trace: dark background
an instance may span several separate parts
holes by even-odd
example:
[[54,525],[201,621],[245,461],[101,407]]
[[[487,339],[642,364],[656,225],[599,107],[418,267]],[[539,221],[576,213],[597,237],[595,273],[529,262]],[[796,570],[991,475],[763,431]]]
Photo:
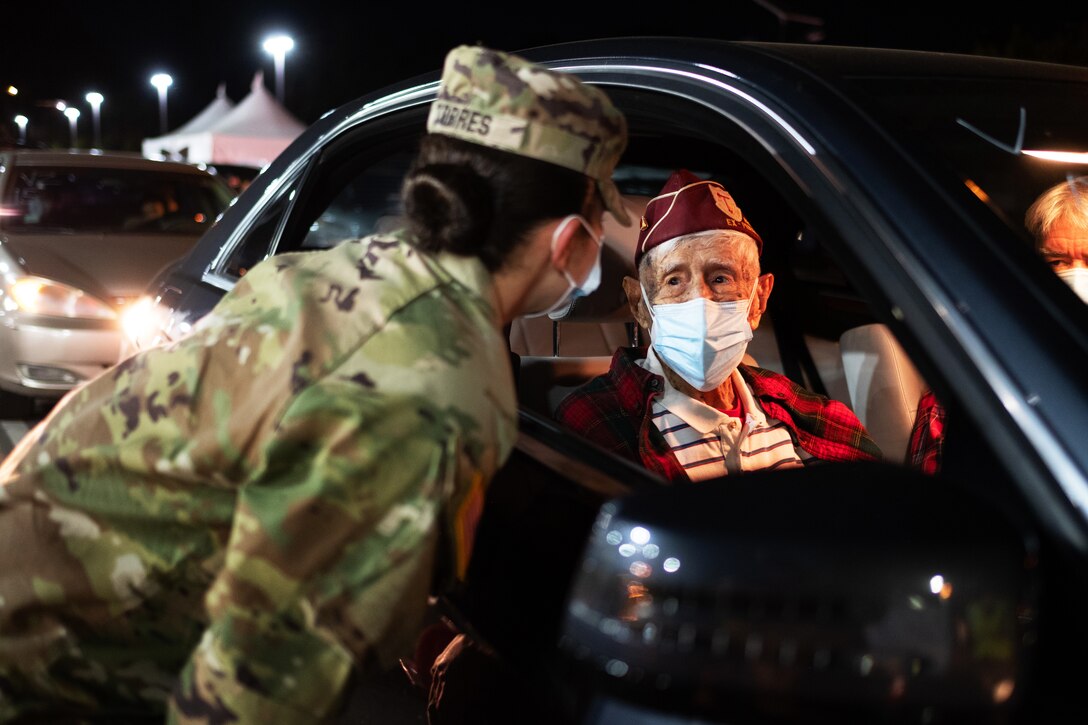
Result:
[[260,46],[264,36],[279,29],[293,35],[297,46],[286,59],[285,106],[306,124],[333,107],[385,85],[440,67],[446,51],[457,44],[478,42],[507,51],[571,40],[623,35],[668,35],[907,48],[983,54],[1088,65],[1088,2],[1038,0],[999,10],[995,2],[865,2],[785,0],[723,0],[715,3],[659,2],[531,2],[488,3],[460,0],[371,2],[342,0],[146,2],[94,0],[4,1],[0,42],[0,87],[17,86],[18,96],[0,93],[0,143],[18,134],[12,119],[18,112],[29,117],[28,140],[35,145],[68,146],[69,122],[52,106],[58,98],[80,108],[79,146],[91,146],[91,113],[83,95],[94,89],[106,95],[100,118],[104,147],[137,151],[142,137],[159,135],[158,93],[149,83],[150,74],[161,70],[175,77],[168,94],[168,127],[179,127],[211,102],[221,82],[235,103],[244,97],[259,70],[268,89],[274,90],[274,64]]

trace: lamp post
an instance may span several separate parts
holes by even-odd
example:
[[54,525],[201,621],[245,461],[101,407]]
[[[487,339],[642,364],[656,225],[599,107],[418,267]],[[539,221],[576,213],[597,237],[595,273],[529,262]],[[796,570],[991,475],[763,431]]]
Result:
[[268,37],[263,43],[263,49],[273,55],[275,63],[276,93],[277,100],[282,104],[284,100],[284,77],[285,57],[287,52],[293,49],[295,41],[289,36],[280,34]]
[[97,92],[88,92],[85,97],[86,101],[91,105],[92,112],[93,132],[93,148],[97,149],[101,149],[100,118],[100,108],[104,98],[102,94]]
[[160,121],[160,131],[163,136],[167,133],[167,88],[172,85],[172,78],[169,74],[163,73],[155,73],[150,80],[151,85],[157,88],[159,97]]
[[72,107],[66,107],[63,114],[69,119],[70,135],[71,140],[70,145],[71,148],[76,148],[77,128],[77,120],[80,115],[79,109]]
[[59,111],[64,116],[67,108],[66,101],[58,99],[56,100],[54,105],[55,109]]
[[19,143],[24,146],[26,142],[26,130],[28,122],[28,118],[24,115],[20,114],[15,116],[14,121],[19,129]]

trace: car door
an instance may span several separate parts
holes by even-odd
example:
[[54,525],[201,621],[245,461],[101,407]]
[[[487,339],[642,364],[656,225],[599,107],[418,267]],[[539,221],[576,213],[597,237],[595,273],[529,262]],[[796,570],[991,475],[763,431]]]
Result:
[[[950,408],[947,463],[937,480],[964,497],[962,515],[1015,524],[1025,560],[1047,560],[1045,597],[1025,596],[1021,622],[1056,634],[1021,631],[1017,687],[1031,681],[1023,711],[1048,719],[1077,706],[1073,674],[1049,664],[1077,657],[1070,641],[1084,641],[1085,629],[1076,611],[1085,601],[1085,523],[1076,503],[1083,490],[1085,465],[1067,432],[1084,430],[1084,387],[1054,343],[1084,314],[978,194],[923,153],[907,154],[862,108],[804,74],[790,75],[784,67],[761,68],[749,58],[708,58],[698,66],[660,57],[651,42],[641,56],[556,64],[604,86],[629,119],[632,139],[616,177],[623,193],[655,195],[667,173],[682,167],[723,182],[765,240],[764,268],[777,278],[771,313],[781,372],[813,389],[850,402],[839,340],[849,331],[874,325],[886,330],[926,388],[936,391]],[[898,449],[877,469],[838,468],[838,475],[869,517],[894,519],[900,503],[880,482],[896,480],[922,491],[932,482],[911,469]],[[481,561],[502,551],[502,563],[479,564],[480,570],[509,572],[516,567],[517,547],[510,541],[480,549]],[[596,665],[605,682],[628,681],[628,698],[638,687],[614,658],[600,653]],[[806,476],[804,470],[767,478],[768,490]],[[524,579],[522,590],[485,599],[515,602],[531,588]],[[884,540],[877,548],[890,557],[905,541]],[[770,496],[764,503],[783,507],[783,516],[805,514]],[[1026,299],[1048,314],[1024,315]],[[949,541],[944,556],[956,558],[963,550]],[[513,643],[529,633],[512,636],[500,627],[500,639]],[[1004,564],[1021,573],[1022,561],[1013,556]],[[573,643],[585,644],[584,631],[570,632]],[[1083,362],[1083,348],[1072,347],[1068,353]],[[1006,356],[1012,345],[1031,354]],[[522,437],[543,435],[527,424]],[[539,415],[525,410],[522,419],[539,422]],[[686,519],[681,511],[672,524],[682,528]],[[1025,592],[1038,582],[1024,575]],[[1015,303],[1003,290],[1019,290]],[[833,483],[828,496],[844,495]],[[1027,675],[1029,660],[1041,669]],[[819,481],[836,480],[830,470]],[[1046,299],[1061,298],[1055,310]]]

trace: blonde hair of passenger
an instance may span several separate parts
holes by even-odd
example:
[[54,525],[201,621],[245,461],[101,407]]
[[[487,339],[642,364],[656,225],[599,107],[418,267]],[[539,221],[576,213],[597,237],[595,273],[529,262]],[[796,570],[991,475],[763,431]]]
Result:
[[1088,175],[1066,179],[1043,192],[1029,208],[1025,215],[1025,225],[1038,244],[1044,239],[1057,222],[1063,221],[1074,228],[1088,232]]

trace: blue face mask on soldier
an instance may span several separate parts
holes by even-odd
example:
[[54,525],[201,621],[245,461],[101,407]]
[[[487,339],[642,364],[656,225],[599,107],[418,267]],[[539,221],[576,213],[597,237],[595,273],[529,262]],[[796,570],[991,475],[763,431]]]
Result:
[[547,315],[553,319],[560,319],[565,315],[566,310],[574,300],[588,295],[595,291],[599,285],[601,277],[601,256],[603,244],[603,240],[594,233],[590,225],[581,215],[573,214],[566,217],[558,224],[553,232],[551,240],[551,250],[553,255],[558,236],[568,223],[575,220],[582,224],[588,235],[597,245],[595,261],[586,278],[579,286],[567,270],[561,270],[568,282],[568,288],[551,306],[542,311],[523,315],[525,317],[536,317]]
[[699,391],[707,392],[716,388],[734,371],[742,359],[753,333],[747,316],[758,284],[758,279],[748,298],[725,302],[717,302],[701,297],[679,303],[651,305],[641,284],[642,296],[652,318],[650,333],[653,348],[659,358],[691,386]]

